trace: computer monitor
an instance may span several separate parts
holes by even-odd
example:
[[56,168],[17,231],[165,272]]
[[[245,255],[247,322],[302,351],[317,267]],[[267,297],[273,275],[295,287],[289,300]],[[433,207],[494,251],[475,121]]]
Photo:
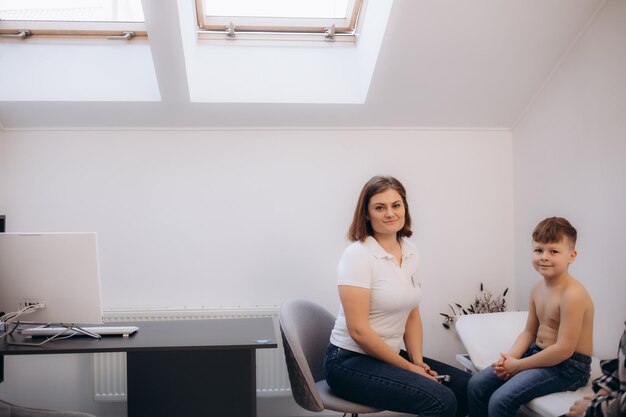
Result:
[[65,324],[99,324],[103,323],[96,233],[0,233],[0,311],[7,313],[17,311],[30,304],[41,303],[45,306],[33,313],[21,316],[18,321]]

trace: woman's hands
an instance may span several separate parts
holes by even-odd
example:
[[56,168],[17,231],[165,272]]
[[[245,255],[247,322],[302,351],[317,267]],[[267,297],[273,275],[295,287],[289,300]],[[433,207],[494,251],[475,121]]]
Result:
[[569,411],[564,415],[567,417],[584,417],[584,416],[589,405],[594,398],[604,396],[609,394],[609,391],[601,387],[594,395],[586,395],[581,399],[577,400],[571,407]]
[[422,361],[418,361],[417,363],[411,363],[412,366],[411,366],[410,370],[421,375],[426,377],[436,382],[441,382],[434,377],[438,375],[436,371],[432,370],[426,363]]
[[577,400],[571,407],[569,411],[564,416],[571,417],[583,417],[585,414],[589,404],[594,397],[593,395],[586,395],[581,399]]

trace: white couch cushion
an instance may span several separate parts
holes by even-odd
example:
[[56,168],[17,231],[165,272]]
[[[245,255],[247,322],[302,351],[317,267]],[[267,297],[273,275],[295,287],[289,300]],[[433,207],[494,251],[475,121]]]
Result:
[[[528,312],[522,311],[518,312],[505,312],[465,315],[457,317],[455,326],[458,334],[469,355],[474,367],[479,371],[489,366],[499,357],[499,353],[508,351],[518,335],[524,328]],[[591,380],[601,375],[601,371],[598,359],[592,358],[591,378],[586,386],[574,391],[556,393],[534,399],[525,406],[533,412],[543,417],[557,417],[565,414],[576,400],[587,394],[592,393],[591,386]]]

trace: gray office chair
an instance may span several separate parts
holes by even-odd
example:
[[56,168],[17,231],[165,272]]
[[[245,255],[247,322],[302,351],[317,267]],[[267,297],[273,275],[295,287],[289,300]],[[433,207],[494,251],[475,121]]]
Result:
[[279,321],[289,378],[293,397],[297,404],[309,411],[321,411],[326,409],[350,414],[354,417],[360,414],[380,412],[381,410],[348,401],[334,395],[324,378],[323,369],[323,362],[325,352],[335,320],[334,316],[321,306],[306,300],[291,300],[282,304],[279,311]]
[[96,417],[90,414],[79,412],[69,412],[45,410],[18,406],[0,400],[0,417]]

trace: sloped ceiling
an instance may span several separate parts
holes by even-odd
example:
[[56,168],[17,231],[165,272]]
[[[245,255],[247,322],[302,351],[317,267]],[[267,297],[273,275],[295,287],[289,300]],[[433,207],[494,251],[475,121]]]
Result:
[[[49,128],[270,127],[384,127],[511,128],[555,69],[587,25],[606,0],[474,0],[467,2],[447,0],[395,0],[366,101],[362,104],[298,104],[190,103],[185,78],[184,61],[178,23],[166,23],[176,8],[176,0],[163,0],[153,7],[158,2],[145,1],[146,19],[161,101],[152,102],[0,101],[0,124],[4,130],[27,128]],[[0,63],[2,57],[0,40]]]

